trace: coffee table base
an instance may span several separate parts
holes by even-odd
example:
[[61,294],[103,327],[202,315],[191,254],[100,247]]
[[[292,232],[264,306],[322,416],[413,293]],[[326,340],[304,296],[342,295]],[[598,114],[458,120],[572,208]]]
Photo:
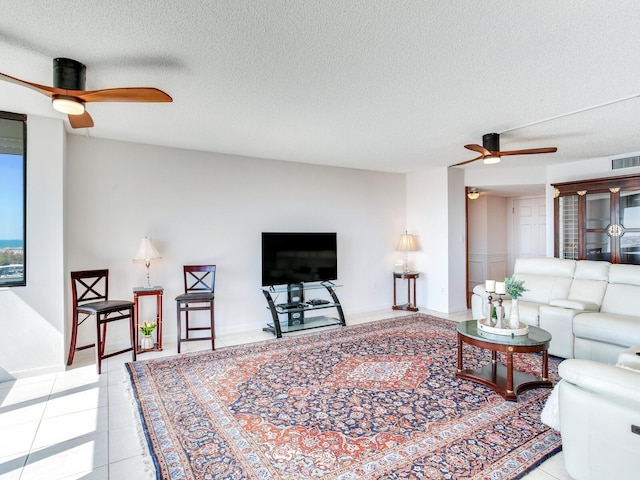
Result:
[[512,401],[517,401],[517,396],[525,390],[537,388],[553,388],[552,381],[542,379],[526,373],[516,371],[512,371],[513,379],[513,390],[507,389],[508,381],[508,368],[500,362],[494,363],[493,362],[475,370],[469,369],[456,372],[456,377],[473,381],[479,383],[488,387],[500,394],[507,400]]
[[[530,326],[527,336],[517,336],[511,337],[478,332],[477,321],[473,320],[458,322],[457,329],[458,356],[456,376],[480,383],[494,390],[508,400],[517,401],[517,395],[524,390],[535,388],[550,388],[554,385],[549,381],[548,368],[548,348],[551,337],[549,332],[534,326]],[[491,352],[491,360],[489,364],[477,369],[463,369],[463,347],[465,343]],[[542,358],[541,373],[540,377],[514,370],[514,354],[533,354],[541,352]],[[503,355],[502,363],[498,356],[498,352]]]

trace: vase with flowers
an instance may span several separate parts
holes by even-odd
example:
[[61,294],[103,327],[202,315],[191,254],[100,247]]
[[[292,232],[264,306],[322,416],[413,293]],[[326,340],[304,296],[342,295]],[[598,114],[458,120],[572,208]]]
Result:
[[520,326],[518,304],[518,300],[527,289],[524,286],[524,280],[518,280],[512,277],[508,278],[505,278],[505,287],[506,291],[511,297],[511,306],[508,323],[509,328],[514,329],[518,329]]
[[139,325],[140,333],[141,331],[142,335],[140,342],[140,346],[142,350],[151,349],[154,347],[154,342],[152,334],[155,329],[157,325],[155,322],[150,321],[146,321]]

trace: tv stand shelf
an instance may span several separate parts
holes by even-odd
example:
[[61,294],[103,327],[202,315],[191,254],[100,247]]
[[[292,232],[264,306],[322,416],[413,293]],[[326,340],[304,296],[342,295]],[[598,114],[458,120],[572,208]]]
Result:
[[[334,325],[346,326],[343,310],[334,289],[340,286],[329,282],[322,282],[318,283],[307,283],[276,286],[261,288],[267,301],[273,322],[266,325],[262,330],[273,333],[277,338],[281,338],[283,333],[292,332]],[[304,300],[305,294],[319,290],[325,291],[329,293],[331,300],[320,299],[318,303]],[[324,316],[317,316],[307,317],[306,313],[315,310],[323,310],[331,308],[336,309],[339,318]],[[287,301],[283,303],[276,303],[280,294],[286,294]],[[280,316],[285,315],[287,319],[281,323]]]

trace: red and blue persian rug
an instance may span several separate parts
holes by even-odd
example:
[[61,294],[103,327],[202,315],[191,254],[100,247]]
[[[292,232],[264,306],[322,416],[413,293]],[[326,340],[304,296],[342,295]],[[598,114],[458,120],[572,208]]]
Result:
[[[455,323],[427,315],[417,314],[355,326],[198,353],[130,363],[126,364],[141,419],[141,424],[158,479],[331,479],[517,479],[562,448],[560,436],[540,421],[540,413],[551,390],[537,389],[524,392],[516,402],[508,402],[487,387],[455,377],[457,348]],[[465,345],[464,368],[475,368],[490,360],[490,352]],[[540,355],[517,355],[516,369],[537,375],[541,367]],[[557,360],[549,359],[550,378],[557,382]]]

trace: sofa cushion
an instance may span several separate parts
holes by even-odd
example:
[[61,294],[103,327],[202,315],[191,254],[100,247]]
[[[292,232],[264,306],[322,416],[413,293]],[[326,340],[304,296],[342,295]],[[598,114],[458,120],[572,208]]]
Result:
[[614,264],[610,266],[608,282],[614,284],[623,284],[640,286],[640,266],[628,264]]
[[[558,371],[563,380],[578,386],[584,390],[606,397],[614,397],[616,402],[625,403],[629,401],[640,402],[640,373],[636,370],[629,370],[588,360],[578,359],[564,360],[559,364]],[[566,406],[574,407],[575,403]]]
[[591,312],[577,314],[573,320],[573,330],[575,337],[627,347],[638,344],[640,344],[640,317],[616,315],[599,312]]
[[585,308],[567,306],[564,308],[574,308],[582,310],[599,310],[608,284],[610,262],[581,260],[576,263],[576,267],[573,280],[568,295],[568,299],[580,302],[589,305]]
[[547,275],[520,273],[514,273],[514,278],[524,281],[524,286],[527,290],[522,295],[521,299],[525,301],[541,304],[549,304],[551,299],[564,298],[568,298],[572,277],[563,277]]
[[573,276],[575,279],[584,280],[592,280],[608,282],[611,263],[603,261],[580,260],[576,262],[575,272]]
[[485,298],[487,297],[487,295],[484,284],[479,284],[475,286],[474,285],[473,292],[474,294],[479,295]]
[[601,312],[614,314],[640,317],[640,286],[621,284],[610,283],[607,288],[601,307]]
[[[534,326],[539,326],[539,312],[540,304],[519,300],[518,303],[518,310],[520,322],[526,323],[526,324]],[[505,310],[508,316],[510,309],[510,300],[504,303],[507,307]]]
[[600,306],[599,304],[591,302],[587,302],[583,301],[566,299],[552,299],[549,305],[552,306],[559,307],[581,311],[598,311]]
[[519,258],[515,260],[513,277],[524,282],[524,287],[528,290],[523,293],[521,298],[525,301],[541,304],[549,304],[551,299],[562,298],[568,298],[571,281],[575,272],[576,264],[576,260],[545,257],[531,257],[527,258]]
[[559,276],[572,278],[574,274],[576,266],[576,261],[574,260],[545,257],[530,257],[526,258],[517,258],[514,265],[514,274],[527,274],[549,276]]

